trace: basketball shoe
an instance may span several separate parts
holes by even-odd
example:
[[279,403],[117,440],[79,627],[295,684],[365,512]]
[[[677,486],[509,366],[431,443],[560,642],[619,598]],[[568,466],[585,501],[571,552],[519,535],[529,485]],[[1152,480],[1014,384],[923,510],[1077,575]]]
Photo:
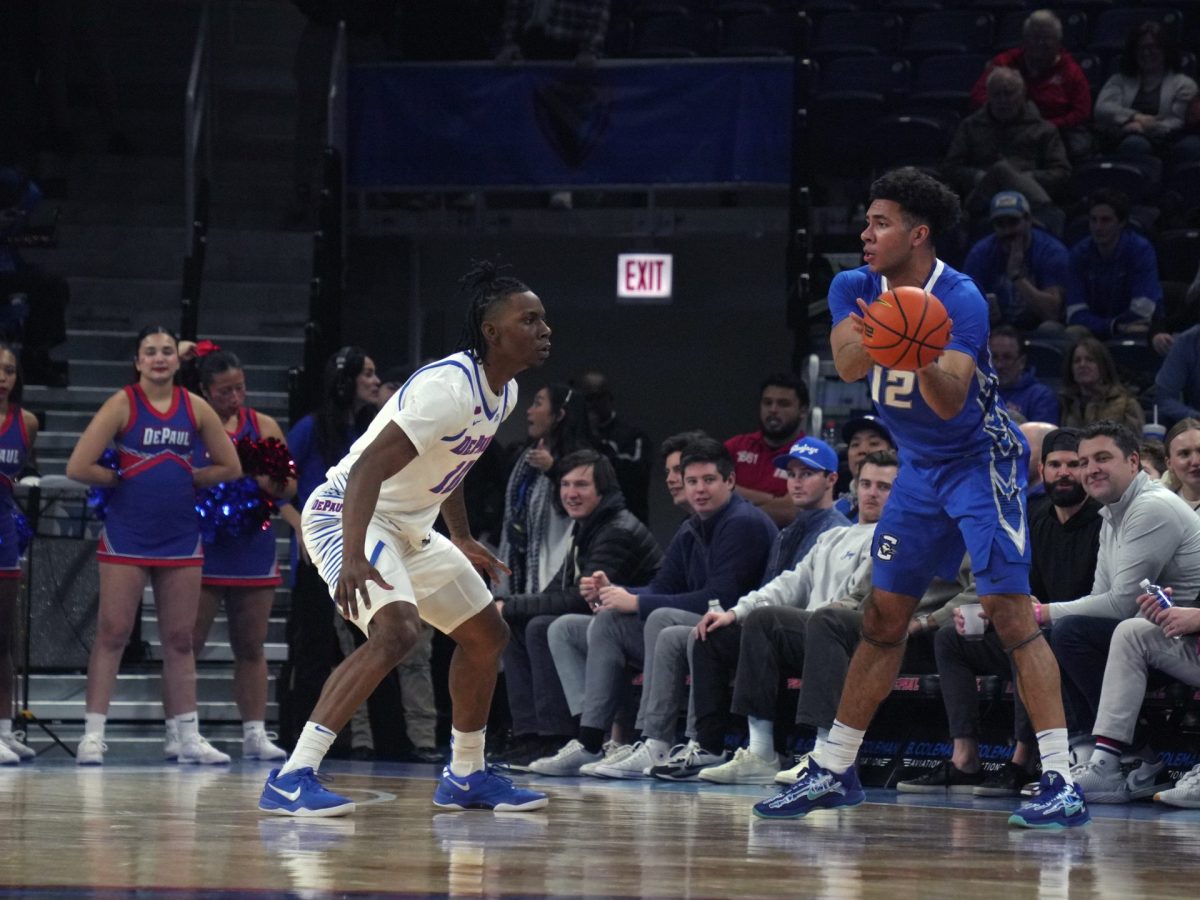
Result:
[[1009,818],[1008,823],[1018,827],[1055,830],[1086,825],[1091,821],[1082,791],[1074,785],[1067,785],[1058,773],[1051,771],[1042,774],[1039,784],[1041,789],[1037,794],[1021,804]]
[[312,767],[305,767],[280,775],[278,768],[270,771],[257,807],[262,811],[274,814],[314,818],[343,816],[354,812],[355,804],[352,800],[329,791],[322,785]]
[[548,797],[543,793],[516,787],[511,780],[501,775],[491,766],[464,776],[455,775],[446,765],[433,799],[434,805],[446,809],[469,810],[487,810],[519,812],[541,809],[547,805]]
[[817,809],[829,809],[860,804],[866,799],[854,766],[843,773],[837,774],[823,768],[808,754],[794,784],[772,797],[755,804],[753,811],[757,817],[771,819],[786,819],[802,817]]
[[36,752],[24,743],[25,733],[22,731],[15,731],[2,734],[0,734],[0,745],[15,755],[22,761],[33,760],[36,756]]

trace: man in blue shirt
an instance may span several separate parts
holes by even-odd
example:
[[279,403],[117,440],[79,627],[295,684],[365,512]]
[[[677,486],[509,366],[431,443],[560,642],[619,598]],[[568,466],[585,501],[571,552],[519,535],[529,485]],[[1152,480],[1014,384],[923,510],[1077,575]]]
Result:
[[1177,335],[1155,379],[1155,397],[1160,417],[1168,427],[1183,418],[1200,418],[1200,325],[1196,325]]
[[1010,415],[1017,417],[1019,422],[1044,422],[1054,424],[1059,422],[1059,403],[1054,391],[1038,380],[1035,372],[1026,368],[1026,355],[1020,334],[1012,325],[998,325],[992,330],[989,341],[991,361],[997,375],[999,395]]
[[1128,198],[1119,191],[1100,189],[1090,195],[1087,202],[1090,235],[1072,247],[1069,254],[1069,274],[1067,286],[1067,325],[1085,327],[1098,338],[1147,335],[1153,319],[1161,316],[1163,297],[1154,247],[1148,240],[1127,227],[1130,205]]
[[[872,541],[872,592],[863,613],[862,640],[855,652],[834,725],[817,743],[792,786],[753,808],[763,818],[797,818],[817,809],[856,805],[865,798],[854,766],[865,731],[898,674],[913,611],[933,576],[955,579],[964,551],[970,552],[981,602],[1016,670],[1019,689],[1037,733],[1043,764],[1040,793],[1013,813],[1008,823],[1023,827],[1059,828],[1087,824],[1090,815],[1072,781],[1057,663],[1035,620],[1029,593],[1030,554],[1024,498],[1029,447],[1003,407],[989,358],[987,303],[971,279],[937,259],[934,243],[959,218],[959,197],[935,179],[911,167],[886,173],[872,184],[866,224],[862,234],[864,267],[839,273],[829,288],[834,363],[841,378],[851,383],[867,377],[878,414],[898,443],[901,466]],[[867,301],[894,286],[919,286],[941,299],[952,322],[950,340],[938,360],[915,371],[890,369],[876,363],[862,345]]]
[[969,251],[962,271],[973,278],[988,301],[992,324],[1005,323],[1023,330],[1034,330],[1044,325],[1061,326],[1063,298],[1067,281],[1068,253],[1064,244],[1051,234],[1034,227],[1028,200],[1018,191],[1002,191],[993,196],[990,206],[990,218],[994,233],[977,242]]

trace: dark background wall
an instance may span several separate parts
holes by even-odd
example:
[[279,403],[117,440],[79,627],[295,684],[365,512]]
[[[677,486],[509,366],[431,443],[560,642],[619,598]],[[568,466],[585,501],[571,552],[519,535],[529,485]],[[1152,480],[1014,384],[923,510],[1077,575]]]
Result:
[[[524,440],[524,412],[537,389],[549,380],[570,380],[588,366],[606,371],[615,394],[619,415],[645,429],[656,446],[665,436],[690,428],[703,428],[720,438],[757,428],[757,388],[766,373],[790,368],[793,338],[784,317],[783,235],[680,237],[655,241],[555,235],[536,237],[356,239],[351,254],[352,285],[344,316],[344,340],[367,347],[381,366],[408,362],[409,306],[415,265],[422,320],[422,356],[436,357],[452,351],[460,332],[465,306],[455,293],[457,280],[476,258],[499,258],[542,298],[553,333],[551,358],[544,368],[520,376],[521,402],[499,435],[506,445]],[[674,253],[674,297],[668,306],[635,306],[616,303],[616,254],[649,251]],[[663,491],[656,449],[650,523],[661,540],[669,539],[678,522]]]

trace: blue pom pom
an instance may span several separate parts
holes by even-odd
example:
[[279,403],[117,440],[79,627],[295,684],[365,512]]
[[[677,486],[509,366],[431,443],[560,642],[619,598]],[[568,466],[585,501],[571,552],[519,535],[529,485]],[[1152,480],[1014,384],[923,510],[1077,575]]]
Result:
[[269,527],[269,517],[278,508],[273,500],[262,492],[254,478],[244,477],[233,481],[222,483],[198,492],[195,506],[200,522],[201,535],[204,542],[210,544],[220,538],[233,538],[251,534]]

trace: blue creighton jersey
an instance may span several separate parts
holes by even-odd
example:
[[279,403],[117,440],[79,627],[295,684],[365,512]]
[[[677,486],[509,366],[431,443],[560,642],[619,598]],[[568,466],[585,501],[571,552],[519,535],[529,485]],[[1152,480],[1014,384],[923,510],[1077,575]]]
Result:
[[[989,331],[987,303],[972,279],[937,260],[923,288],[942,301],[954,325],[947,349],[957,350],[976,360],[976,374],[961,412],[946,421],[930,408],[919,391],[915,372],[889,369],[875,363],[868,377],[872,397],[878,414],[895,439],[902,459],[936,461],[952,459],[991,451],[996,457],[1019,457],[1026,447],[999,397],[997,379],[992,368],[988,347]],[[887,279],[865,266],[837,274],[830,287],[828,301],[835,327],[851,313],[860,313],[855,299],[860,298],[869,303],[889,287]]]

